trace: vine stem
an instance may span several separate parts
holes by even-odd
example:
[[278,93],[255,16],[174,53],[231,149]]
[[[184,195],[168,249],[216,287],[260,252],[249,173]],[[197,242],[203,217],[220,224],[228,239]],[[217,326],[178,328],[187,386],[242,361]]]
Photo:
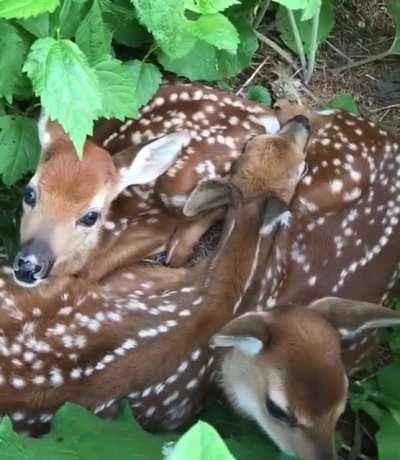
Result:
[[254,20],[253,26],[255,29],[258,28],[262,21],[270,5],[272,0],[265,0],[263,5],[260,8]]
[[288,63],[296,70],[297,70],[297,68],[296,64],[289,53],[287,52],[276,43],[275,42],[264,35],[257,31],[255,31],[257,38],[275,51]]
[[358,61],[352,62],[348,64],[335,68],[331,69],[331,72],[336,73],[340,73],[340,72],[364,65],[374,61],[377,60],[383,59],[391,54],[390,50],[388,50],[383,52]]
[[311,80],[314,70],[315,64],[316,54],[318,47],[318,34],[320,19],[321,7],[321,3],[317,9],[316,13],[313,18],[312,23],[312,32],[311,39],[310,54],[308,62],[308,67],[307,72],[305,76],[305,83],[307,84]]
[[307,65],[304,48],[296,21],[293,11],[287,8],[287,11],[291,25],[293,33],[301,64],[302,70],[306,73]]

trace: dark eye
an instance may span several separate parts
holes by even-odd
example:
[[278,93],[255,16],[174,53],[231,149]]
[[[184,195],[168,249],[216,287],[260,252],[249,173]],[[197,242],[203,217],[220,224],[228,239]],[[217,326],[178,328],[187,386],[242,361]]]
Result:
[[267,409],[270,415],[279,420],[289,424],[293,424],[290,416],[280,407],[269,398],[268,397],[266,404]]
[[32,187],[28,186],[24,189],[23,194],[23,202],[29,206],[34,207],[36,203],[37,199],[37,196],[35,191]]
[[90,211],[79,219],[77,222],[79,224],[88,227],[95,225],[98,220],[100,216],[100,214],[98,212],[94,211]]

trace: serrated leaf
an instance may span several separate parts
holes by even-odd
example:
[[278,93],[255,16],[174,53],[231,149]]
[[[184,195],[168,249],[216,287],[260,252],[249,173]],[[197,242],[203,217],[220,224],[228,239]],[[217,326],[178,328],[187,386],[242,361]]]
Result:
[[60,0],[0,0],[0,17],[8,19],[17,18],[26,18],[38,15],[45,12],[53,12],[59,4]]
[[125,63],[133,78],[133,82],[132,87],[135,93],[136,103],[136,108],[138,109],[149,101],[157,91],[161,83],[162,75],[158,68],[154,65],[150,63],[145,63],[138,60],[133,60]]
[[262,86],[258,85],[252,85],[248,90],[247,95],[248,99],[253,101],[258,102],[267,106],[270,107],[272,103],[271,95],[268,89]]
[[[333,11],[330,0],[322,0],[317,40],[318,45],[324,41],[328,37],[334,26],[334,18]],[[276,24],[282,39],[286,45],[294,52],[297,53],[297,47],[290,22],[288,16],[286,8],[280,6],[276,18]],[[312,33],[312,20],[304,21],[301,20],[302,11],[295,11],[294,14],[296,21],[306,54],[309,54],[311,49]]]
[[215,13],[217,14],[204,15],[195,21],[189,21],[188,30],[196,37],[214,46],[219,49],[227,51],[232,54],[236,53],[239,41],[238,33],[232,23],[223,14]]
[[58,22],[57,26],[59,29],[60,38],[69,38],[73,37],[76,33],[79,26],[82,22],[82,13],[84,2],[75,0],[63,0],[60,9],[58,17]]
[[0,97],[10,97],[14,94],[18,80],[21,74],[23,64],[28,50],[28,46],[15,27],[9,23],[0,20],[0,67],[1,71],[0,86]]
[[250,64],[252,58],[258,46],[258,43],[253,30],[245,18],[231,18],[232,22],[236,28],[239,34],[240,41],[236,55],[234,56],[227,52],[222,50],[218,50],[214,47],[203,41],[198,41],[190,53],[182,58],[173,60],[164,53],[158,53],[158,59],[165,69],[173,72],[192,80],[203,80],[207,81],[220,80],[237,75],[241,71]]
[[148,30],[152,33],[157,43],[166,54],[172,59],[176,59],[186,55],[193,47],[196,40],[187,29],[187,20],[184,14],[185,6],[183,0],[132,0],[137,12],[139,21],[146,26]]
[[343,94],[337,96],[329,102],[328,101],[327,107],[329,108],[338,109],[342,109],[347,111],[358,115],[359,114],[359,110],[356,102],[352,96],[348,94]]
[[186,0],[186,8],[198,13],[203,14],[211,14],[224,11],[226,9],[231,6],[240,4],[240,1],[236,0]]
[[119,61],[111,58],[97,64],[94,68],[100,84],[102,100],[102,106],[101,113],[104,118],[116,118],[122,120],[127,117],[135,117],[138,115],[137,104],[134,87],[134,80],[132,75],[128,68]]
[[387,5],[387,8],[393,19],[395,26],[395,28],[396,32],[394,41],[390,49],[390,52],[394,54],[400,54],[400,3],[397,1],[389,1]]
[[195,425],[185,434],[182,437],[175,446],[171,454],[167,456],[167,460],[235,460],[229,451],[222,439],[214,428],[209,424],[200,421]]
[[36,122],[31,119],[20,116],[13,116],[7,115],[0,117],[0,174],[5,185],[11,185],[15,183],[24,176],[27,172],[34,170],[37,164],[39,158],[40,150],[37,132],[37,127]]
[[70,136],[79,155],[87,135],[92,134],[93,122],[100,114],[102,104],[99,81],[94,70],[90,68],[85,56],[77,45],[68,40],[61,40],[57,41],[51,38],[44,38],[36,41],[32,47],[23,69],[32,80],[34,92],[40,97],[42,105],[46,110],[51,119],[58,120]]
[[94,65],[99,62],[104,61],[106,57],[111,56],[111,33],[103,20],[102,13],[97,0],[94,0],[91,8],[79,27],[76,33],[76,42],[80,48],[86,55],[90,64]]

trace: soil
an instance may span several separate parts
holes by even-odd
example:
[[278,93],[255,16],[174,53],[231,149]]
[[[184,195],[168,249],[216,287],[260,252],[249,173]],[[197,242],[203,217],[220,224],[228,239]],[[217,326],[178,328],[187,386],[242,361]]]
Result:
[[[387,50],[393,42],[395,34],[395,27],[383,0],[331,0],[334,5],[335,26],[327,41],[318,50],[316,65],[312,80],[308,85],[303,85],[300,78],[270,47],[263,45],[259,50],[253,66],[242,77],[239,86],[252,74],[259,64],[267,58],[267,62],[252,82],[270,87],[275,98],[290,97],[287,93],[287,77],[292,82],[291,88],[303,102],[312,106],[321,106],[339,94],[347,93],[354,97],[363,115],[378,122],[392,133],[400,135],[400,55],[394,55],[361,66],[335,73],[333,69]],[[279,34],[272,29],[268,15],[260,28],[261,32],[279,43]],[[286,74],[286,78],[277,79],[276,73]]]

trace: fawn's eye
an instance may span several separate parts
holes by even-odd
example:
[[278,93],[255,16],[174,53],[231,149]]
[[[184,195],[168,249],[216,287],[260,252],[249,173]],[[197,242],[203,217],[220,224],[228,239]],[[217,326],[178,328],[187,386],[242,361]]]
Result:
[[95,211],[90,211],[79,219],[77,222],[80,225],[82,225],[86,227],[90,227],[94,226],[99,219],[100,215],[100,213]]
[[291,425],[293,424],[293,417],[292,417],[284,410],[269,398],[268,398],[266,402],[266,406],[268,411],[271,416],[281,421]]
[[37,200],[37,195],[35,190],[30,186],[26,186],[23,192],[23,200],[25,204],[33,208],[36,204]]

